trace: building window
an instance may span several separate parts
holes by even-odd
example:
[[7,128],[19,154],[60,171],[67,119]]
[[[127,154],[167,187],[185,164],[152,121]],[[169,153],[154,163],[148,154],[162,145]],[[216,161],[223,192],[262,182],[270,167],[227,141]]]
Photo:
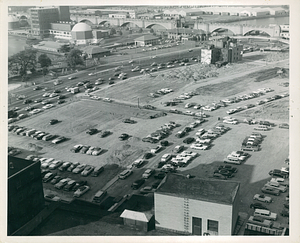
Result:
[[210,231],[218,232],[218,221],[210,220],[208,220],[207,225],[207,230]]

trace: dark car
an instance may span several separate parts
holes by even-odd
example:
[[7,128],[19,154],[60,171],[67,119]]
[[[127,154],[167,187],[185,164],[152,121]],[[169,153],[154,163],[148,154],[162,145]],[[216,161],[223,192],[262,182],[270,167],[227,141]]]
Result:
[[151,153],[146,153],[143,155],[143,159],[148,159],[152,157],[154,155]]
[[105,137],[109,135],[110,133],[110,131],[104,130],[100,132],[100,137]]
[[56,103],[59,104],[61,104],[65,102],[65,100],[60,100]]
[[144,185],[145,179],[139,179],[135,181],[134,181],[131,186],[131,188],[135,190],[139,188],[143,183]]
[[166,140],[164,140],[159,143],[163,146],[168,146],[169,144],[170,143]]
[[280,171],[282,170],[275,169],[273,171],[272,169],[269,173],[269,175],[278,177],[283,178],[288,178],[289,176],[289,174],[285,172]]
[[191,131],[192,129],[190,127],[186,127],[182,130],[186,133],[187,133]]
[[80,182],[75,182],[77,183],[73,186],[72,191],[75,191],[82,186],[83,186],[87,184],[87,181],[78,181]]
[[89,129],[87,132],[86,130],[86,134],[92,135],[97,133],[98,131],[98,129],[93,128]]
[[55,184],[59,182],[62,178],[61,176],[56,176],[49,182],[54,185]]
[[88,150],[90,147],[91,146],[83,146],[80,151],[81,154],[85,154]]
[[237,168],[235,167],[233,167],[229,165],[222,165],[218,167],[218,170],[227,170],[231,173],[236,173],[237,172]]
[[261,190],[263,193],[274,195],[278,196],[280,195],[280,191],[277,189],[276,189],[269,187],[264,186]]
[[100,173],[104,171],[104,167],[103,166],[95,168],[91,175],[93,177],[97,177]]
[[165,174],[167,173],[161,172],[155,175],[154,176],[155,179],[162,179],[167,175]]
[[214,173],[219,173],[227,177],[228,178],[230,178],[234,176],[232,172],[231,172],[226,169],[222,169],[220,170],[215,170]]
[[259,124],[260,125],[273,126],[271,127],[275,126],[275,124],[268,121],[260,121]]
[[183,143],[189,144],[195,141],[195,139],[191,137],[189,137],[185,139],[184,138]]
[[137,122],[128,118],[125,119],[123,119],[122,122],[125,123],[133,124]]
[[121,140],[125,140],[130,136],[128,134],[124,133],[120,135],[119,138]]
[[50,120],[49,124],[52,125],[53,125],[59,122],[58,121],[57,119],[53,119],[51,120]]
[[250,206],[250,208],[255,209],[262,209],[267,210],[269,209],[262,204],[260,203],[252,203]]

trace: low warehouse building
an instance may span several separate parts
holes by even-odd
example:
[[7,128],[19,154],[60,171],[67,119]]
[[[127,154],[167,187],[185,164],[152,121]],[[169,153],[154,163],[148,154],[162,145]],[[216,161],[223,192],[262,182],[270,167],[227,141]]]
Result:
[[155,222],[156,229],[167,229],[176,232],[197,235],[217,235],[228,236],[233,234],[238,217],[239,191],[239,182],[216,180],[211,180],[199,178],[188,179],[179,175],[169,174],[154,194],[155,218]]
[[158,44],[159,38],[155,36],[151,35],[147,35],[139,37],[134,40],[135,41],[135,45],[139,46],[143,46],[151,44],[151,45],[155,45]]
[[126,225],[143,231],[147,231],[146,232],[151,230],[154,229],[155,222],[154,217],[153,215],[149,213],[145,213],[129,210],[125,209],[121,215],[120,216],[122,219],[123,217],[124,225]]

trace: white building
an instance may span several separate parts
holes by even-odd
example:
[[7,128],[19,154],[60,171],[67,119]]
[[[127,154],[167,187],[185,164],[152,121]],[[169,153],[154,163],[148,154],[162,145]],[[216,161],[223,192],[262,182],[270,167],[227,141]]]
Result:
[[196,178],[189,179],[176,174],[169,174],[162,183],[154,194],[154,200],[156,229],[165,229],[177,232],[195,235],[217,235],[228,236],[233,234],[238,217],[239,191],[239,182],[216,180],[211,180]]

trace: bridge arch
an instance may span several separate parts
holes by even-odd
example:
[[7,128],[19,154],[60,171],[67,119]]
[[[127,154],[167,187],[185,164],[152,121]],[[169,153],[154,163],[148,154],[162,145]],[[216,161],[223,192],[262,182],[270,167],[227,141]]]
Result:
[[222,27],[219,27],[215,28],[209,32],[212,32],[210,33],[219,32],[217,31],[225,29],[230,31],[234,34],[233,35],[239,34],[237,33],[236,32],[236,31],[230,28],[226,28],[228,27],[226,26]]
[[93,21],[92,23],[91,21],[87,19],[83,19],[79,21],[81,23],[85,23],[91,26],[93,25]]
[[128,21],[123,23],[119,26],[123,27],[129,24],[131,24],[135,25],[135,26],[140,28],[142,26],[139,25],[135,22]]
[[248,29],[245,33],[244,31],[243,36],[245,36],[249,33],[253,31],[257,31],[266,33],[270,38],[272,36],[271,32],[270,34],[267,30],[255,29],[256,28],[252,29]]
[[149,28],[150,29],[154,26],[156,26],[154,25],[160,26],[164,29],[169,29],[163,25],[157,23],[153,23],[151,24],[150,24],[146,26],[145,27],[145,28]]

